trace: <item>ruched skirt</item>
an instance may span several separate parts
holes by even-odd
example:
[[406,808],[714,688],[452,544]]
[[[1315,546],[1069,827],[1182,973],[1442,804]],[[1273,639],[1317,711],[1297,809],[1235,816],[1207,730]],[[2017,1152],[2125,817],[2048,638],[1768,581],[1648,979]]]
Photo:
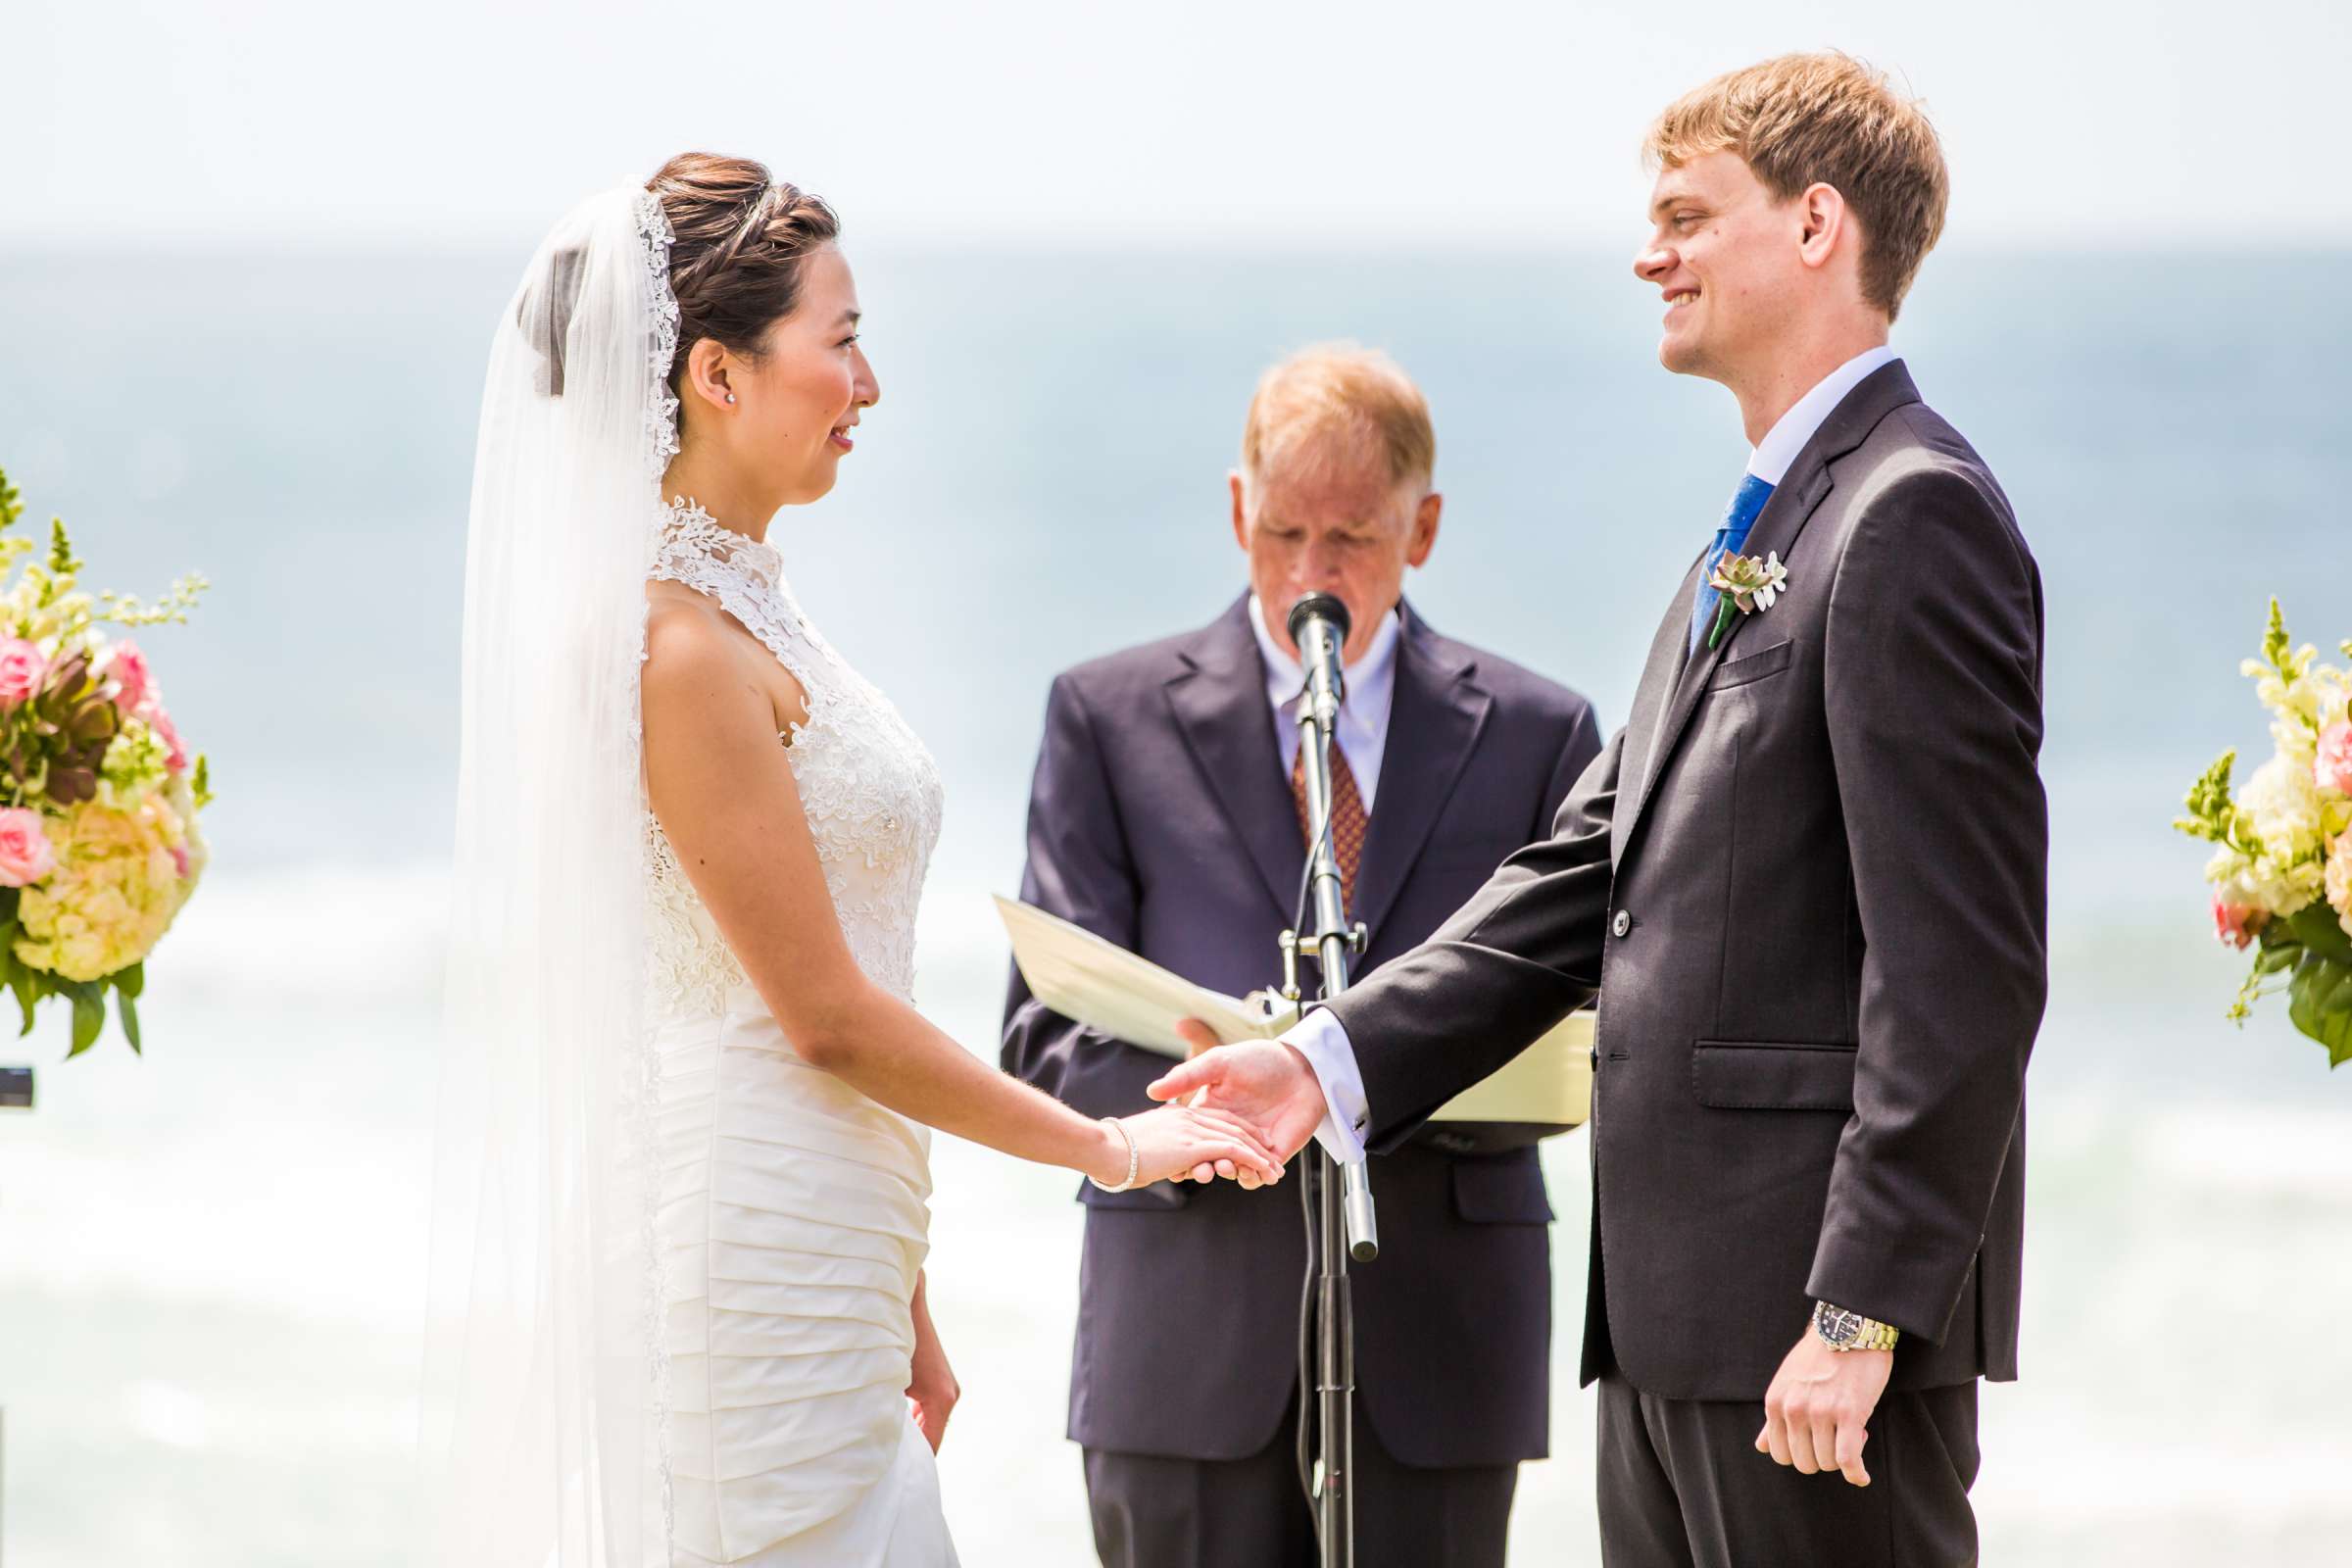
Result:
[[655,1035],[661,1067],[659,1128],[662,1172],[658,1218],[667,1351],[662,1445],[670,1477],[673,1563],[754,1565],[759,1568],[949,1568],[956,1561],[944,1519],[934,1459],[910,1416],[911,1298],[927,1249],[928,1131],[799,1058],[754,989],[736,987],[720,1014],[666,1019]]

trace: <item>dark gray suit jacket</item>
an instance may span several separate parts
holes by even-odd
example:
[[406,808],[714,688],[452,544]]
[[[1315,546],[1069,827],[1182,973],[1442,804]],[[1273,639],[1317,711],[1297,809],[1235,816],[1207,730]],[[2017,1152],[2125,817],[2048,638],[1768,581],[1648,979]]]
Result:
[[1754,525],[1748,553],[1777,552],[1789,570],[1783,597],[1685,662],[1696,565],[1667,605],[1627,726],[1570,793],[1548,841],[1516,854],[1424,947],[1386,966],[1336,1004],[1365,1079],[1377,1148],[1599,992],[1592,1156],[1596,1200],[1584,1378],[1616,1364],[1643,1392],[1691,1399],[1758,1399],[1820,1298],[1900,1327],[1894,1388],[2015,1377],[2024,1205],[2024,1070],[2044,1008],[2047,821],[2040,779],[2042,602],[2038,572],[2000,489],[1976,452],[1918,397],[1899,361],[1861,381],[1803,448]]
[[[1304,855],[1244,598],[1206,628],[1078,666],[1053,684],[1031,804],[1024,898],[1197,982],[1236,996],[1279,981],[1277,934],[1290,923]],[[1253,1455],[1274,1439],[1293,1396],[1304,1248],[1296,1188],[1256,1195],[1220,1182],[1113,1195],[1081,1186],[1088,1209],[1070,1397],[1069,1436],[1089,1448],[1213,1461]],[[1384,1248],[1381,1261],[1353,1273],[1361,1410],[1394,1457],[1423,1467],[1507,1464],[1547,1451],[1550,1211],[1534,1150],[1460,1155],[1432,1143],[1434,1132],[1374,1162]],[[1371,927],[1365,974],[1424,940],[1509,853],[1544,835],[1571,783],[1601,749],[1591,707],[1572,691],[1432,631],[1405,607],[1394,702],[1352,912]],[[1002,1049],[1005,1068],[1093,1115],[1133,1112],[1170,1061],[1076,1025],[1036,1002],[1013,974]]]

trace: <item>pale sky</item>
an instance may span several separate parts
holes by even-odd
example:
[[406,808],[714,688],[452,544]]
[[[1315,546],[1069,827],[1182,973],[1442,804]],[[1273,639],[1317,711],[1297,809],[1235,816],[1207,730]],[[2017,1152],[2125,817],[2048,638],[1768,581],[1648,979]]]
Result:
[[1955,173],[1951,241],[2015,246],[2307,250],[2352,243],[2341,99],[2352,63],[2352,7],[2335,0],[2233,0],[2226,5],[1705,0],[1633,4],[1244,0],[749,3],[645,4],[419,0],[361,7],[301,0],[6,0],[0,16],[0,244],[468,242],[533,233],[590,190],[642,177],[686,147],[749,154],[833,200],[858,230],[959,240],[1090,237],[1220,244],[1632,243],[1647,184],[1635,152],[1645,120],[1669,98],[1719,71],[1787,49],[1836,45],[1891,70],[1927,99]]

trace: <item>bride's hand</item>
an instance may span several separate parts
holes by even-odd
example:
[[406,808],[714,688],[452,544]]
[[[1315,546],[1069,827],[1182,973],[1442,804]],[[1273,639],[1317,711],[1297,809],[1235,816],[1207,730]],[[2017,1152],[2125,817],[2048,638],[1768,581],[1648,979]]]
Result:
[[[1118,1119],[1118,1126],[1133,1142],[1136,1156],[1135,1185],[1139,1187],[1164,1179],[1206,1179],[1207,1170],[1230,1177],[1247,1168],[1268,1185],[1280,1179],[1284,1163],[1252,1126],[1226,1111],[1180,1104],[1175,1104]],[[1109,1167],[1094,1172],[1106,1185],[1114,1186],[1127,1175],[1127,1141],[1107,1127]]]
[[911,1383],[906,1392],[919,1430],[935,1453],[940,1449],[950,1414],[960,1396],[960,1386],[950,1365],[927,1308],[927,1277],[919,1273],[911,1307],[915,1341],[911,1361]]

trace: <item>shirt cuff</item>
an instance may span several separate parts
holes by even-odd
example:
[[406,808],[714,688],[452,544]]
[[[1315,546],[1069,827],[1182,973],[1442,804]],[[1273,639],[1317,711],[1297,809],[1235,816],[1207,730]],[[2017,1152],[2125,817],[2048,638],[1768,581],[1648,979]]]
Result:
[[1304,1056],[1320,1086],[1327,1110],[1314,1136],[1335,1161],[1342,1164],[1361,1163],[1366,1156],[1364,1138],[1369,1126],[1368,1100],[1347,1032],[1335,1012],[1318,1008],[1281,1038]]

